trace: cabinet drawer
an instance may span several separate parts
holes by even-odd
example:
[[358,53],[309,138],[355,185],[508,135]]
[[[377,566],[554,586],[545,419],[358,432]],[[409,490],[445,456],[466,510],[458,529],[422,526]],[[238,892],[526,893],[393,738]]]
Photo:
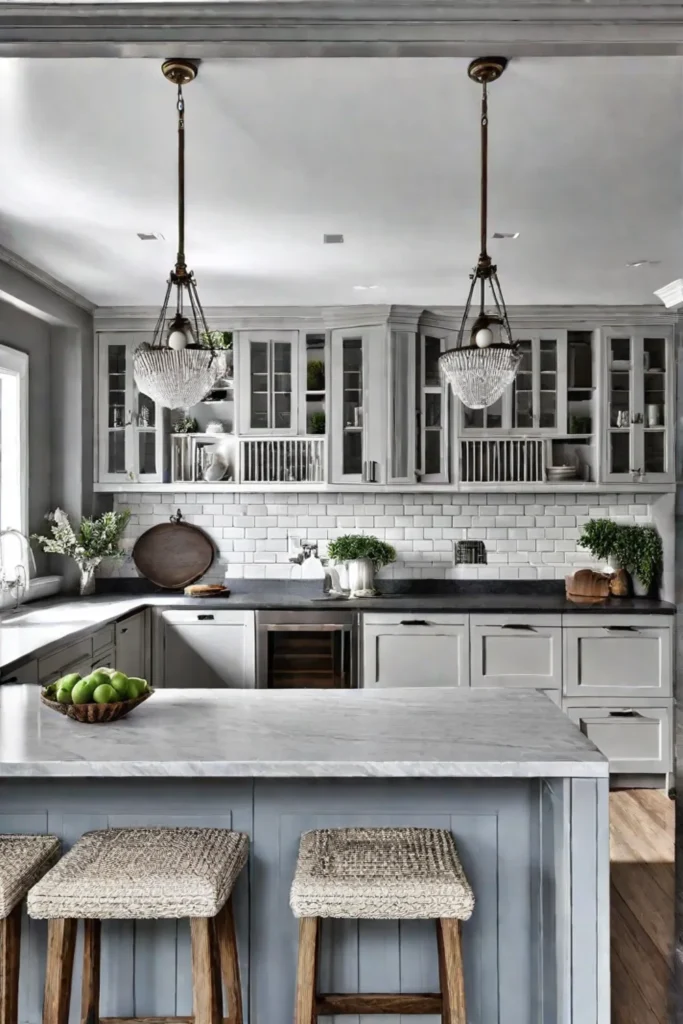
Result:
[[368,688],[391,687],[467,686],[469,682],[469,635],[466,623],[458,625],[443,625],[430,619],[404,618],[403,622],[380,625],[365,624],[363,634],[363,685]]
[[235,611],[204,609],[200,608],[196,610],[171,610],[162,612],[161,617],[166,623],[181,625],[207,624],[244,625],[252,618],[254,613],[249,611]]
[[102,651],[113,646],[115,642],[115,625],[111,624],[98,630],[93,634],[92,641],[92,650],[94,655],[98,655]]
[[0,684],[38,684],[38,665],[37,661],[33,660],[8,671],[0,679]]
[[521,615],[495,616],[474,616],[470,617],[471,686],[496,686],[560,690],[562,683],[562,631],[559,617],[532,617]]
[[565,710],[568,716],[601,751],[609,760],[611,773],[622,773],[660,774],[672,771],[672,721],[673,707],[671,702],[643,706],[611,705],[607,707],[590,707],[565,701]]
[[41,684],[45,684],[58,677],[67,668],[77,662],[82,662],[86,659],[92,658],[92,637],[88,637],[61,649],[46,657],[39,659],[38,666],[39,679]]
[[605,697],[629,701],[631,698],[666,697],[672,696],[672,632],[670,628],[645,624],[641,621],[636,624],[622,621],[591,626],[566,626],[564,630],[565,694],[569,697]]

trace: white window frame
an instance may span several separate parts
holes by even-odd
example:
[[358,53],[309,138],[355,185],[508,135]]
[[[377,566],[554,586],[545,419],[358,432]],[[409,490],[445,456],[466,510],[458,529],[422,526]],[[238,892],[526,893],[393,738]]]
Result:
[[0,461],[0,529],[15,529],[26,535],[28,531],[28,489],[29,402],[28,389],[29,355],[0,343],[0,378],[8,378],[15,384],[0,401],[0,438],[18,437],[18,444],[11,449],[3,451]]

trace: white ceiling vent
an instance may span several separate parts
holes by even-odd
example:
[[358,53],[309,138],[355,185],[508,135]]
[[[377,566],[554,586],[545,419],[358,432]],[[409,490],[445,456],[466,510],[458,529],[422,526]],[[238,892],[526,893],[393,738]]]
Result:
[[339,234],[331,233],[329,234],[323,234],[323,244],[344,244],[344,234]]
[[166,239],[161,233],[156,233],[138,232],[137,237],[142,241],[149,241],[158,240],[162,241]]

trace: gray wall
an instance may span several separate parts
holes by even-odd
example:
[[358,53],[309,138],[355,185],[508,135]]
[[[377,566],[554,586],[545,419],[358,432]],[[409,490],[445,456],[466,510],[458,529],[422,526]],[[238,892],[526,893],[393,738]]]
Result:
[[[0,251],[0,341],[29,354],[29,526],[31,531],[43,529],[45,513],[56,505],[63,507],[76,519],[93,511],[93,322],[91,313],[70,301],[49,285],[22,271],[16,261],[4,262],[5,253]],[[77,583],[78,571],[68,560],[56,557],[49,560],[37,559],[39,572],[58,572],[65,575],[69,584]]]
[[51,437],[51,331],[49,325],[21,310],[0,301],[0,344],[6,345],[27,354],[29,359],[29,528],[31,532],[41,530],[44,524],[43,517],[50,507],[51,495],[52,450]]

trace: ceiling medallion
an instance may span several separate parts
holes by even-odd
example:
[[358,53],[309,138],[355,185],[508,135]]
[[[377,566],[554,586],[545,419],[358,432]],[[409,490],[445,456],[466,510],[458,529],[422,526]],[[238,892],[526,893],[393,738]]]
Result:
[[187,269],[184,249],[185,235],[185,109],[182,87],[195,79],[198,69],[195,63],[180,59],[166,60],[162,66],[164,77],[177,87],[178,139],[178,247],[176,263],[170,274],[164,299],[150,344],[144,343],[135,353],[133,363],[134,378],[139,390],[163,407],[188,409],[202,400],[208,393],[223,369],[221,356],[213,346],[212,339],[200,301],[193,272]]
[[[513,341],[506,308],[496,269],[487,251],[488,176],[488,85],[501,76],[507,64],[506,58],[489,57],[473,60],[468,69],[468,76],[482,86],[481,126],[480,256],[470,277],[471,283],[455,347],[440,356],[439,363],[442,376],[451,386],[455,394],[468,408],[479,409],[487,407],[494,403],[514,380],[521,361],[520,349]],[[464,342],[474,291],[478,291],[479,310],[469,330],[468,344]],[[490,295],[489,307],[487,311],[487,288]]]

